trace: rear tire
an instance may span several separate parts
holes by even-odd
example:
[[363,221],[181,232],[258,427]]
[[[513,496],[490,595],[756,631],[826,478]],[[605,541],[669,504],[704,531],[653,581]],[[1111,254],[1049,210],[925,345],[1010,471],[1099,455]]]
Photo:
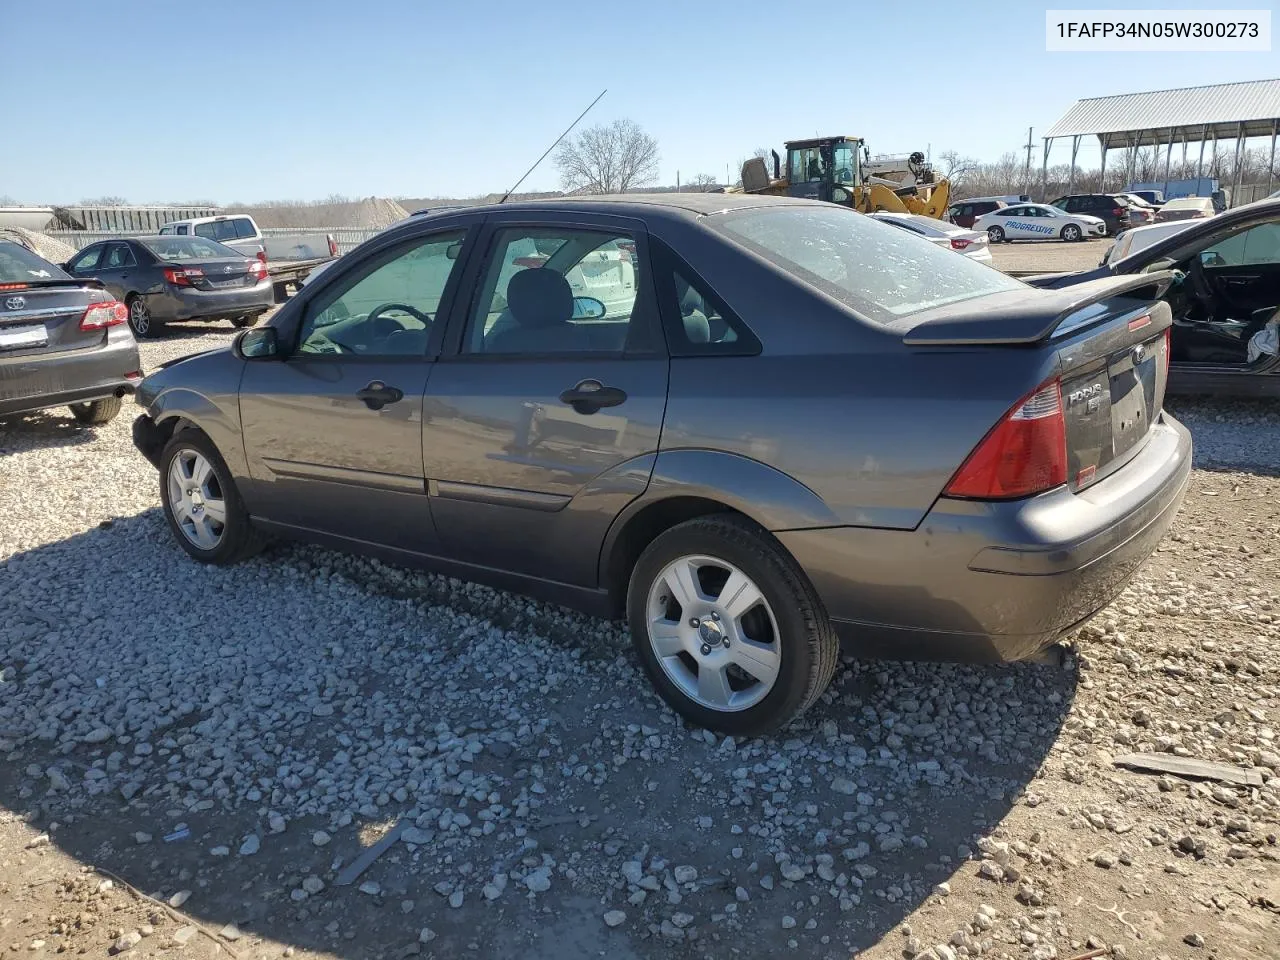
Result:
[[228,467],[210,439],[202,431],[187,429],[174,436],[163,449],[159,462],[160,493],[166,519],[178,543],[196,561],[217,565],[229,565],[256,555],[265,546],[266,538],[253,526]]
[[770,534],[740,516],[709,516],[682,523],[660,534],[642,553],[630,577],[627,605],[629,624],[636,652],[651,682],[668,704],[692,724],[732,735],[760,735],[783,727],[813,705],[830,684],[838,661],[839,643],[823,606],[803,571]]
[[74,417],[80,424],[94,426],[104,425],[116,417],[122,409],[122,399],[114,396],[99,400],[81,403],[70,404],[70,409]]
[[987,233],[989,238],[989,242],[993,244],[1006,242],[1006,237],[1004,231],[1000,226],[992,226],[987,229]]
[[1072,224],[1068,224],[1063,227],[1060,235],[1062,240],[1066,242],[1075,242],[1080,240],[1082,236],[1082,232],[1079,226]]
[[136,339],[146,339],[158,336],[163,326],[153,318],[145,298],[137,294],[130,294],[125,302],[129,312],[128,323]]
[[240,329],[248,328],[253,326],[258,323],[262,316],[261,312],[237,317],[231,319],[233,327]]

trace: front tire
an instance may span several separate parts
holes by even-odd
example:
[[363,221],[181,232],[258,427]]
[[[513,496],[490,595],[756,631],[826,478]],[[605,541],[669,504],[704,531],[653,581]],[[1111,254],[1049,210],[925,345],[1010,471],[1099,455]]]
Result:
[[136,339],[146,339],[158,336],[162,325],[153,318],[145,297],[137,294],[131,294],[125,301],[128,311],[128,323]]
[[94,426],[104,425],[116,417],[122,409],[122,399],[115,396],[89,402],[70,404],[71,413],[80,424]]
[[259,553],[265,542],[263,535],[252,526],[229,469],[209,438],[199,430],[184,430],[171,439],[162,452],[159,463],[161,501],[170,527],[179,543],[194,560],[223,566],[235,563]]
[[992,226],[987,229],[990,244],[1004,243],[1006,239],[1004,230],[999,226]]
[[642,553],[631,575],[627,603],[629,624],[635,649],[649,679],[668,704],[692,724],[732,735],[759,735],[781,728],[813,705],[831,682],[838,659],[839,643],[822,604],[802,570],[769,533],[739,516],[710,516],[684,522],[659,535]]
[[1075,242],[1080,240],[1082,236],[1081,228],[1073,224],[1068,224],[1063,227],[1061,233],[1061,239],[1066,242]]

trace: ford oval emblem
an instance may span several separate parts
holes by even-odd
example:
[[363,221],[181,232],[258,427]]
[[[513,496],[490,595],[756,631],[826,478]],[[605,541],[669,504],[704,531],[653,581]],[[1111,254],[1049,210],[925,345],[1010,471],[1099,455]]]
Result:
[[5,304],[6,309],[11,310],[18,310],[23,308],[26,304],[25,298],[21,296],[14,296],[6,299]]

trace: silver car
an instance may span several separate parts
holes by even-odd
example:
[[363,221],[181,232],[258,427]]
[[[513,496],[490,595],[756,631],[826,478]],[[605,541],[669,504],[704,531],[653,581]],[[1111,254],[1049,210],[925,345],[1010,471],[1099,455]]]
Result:
[[943,220],[916,214],[905,214],[886,211],[878,211],[869,215],[876,219],[916,234],[942,248],[954,250],[971,259],[990,264],[993,260],[986,231],[967,229]]

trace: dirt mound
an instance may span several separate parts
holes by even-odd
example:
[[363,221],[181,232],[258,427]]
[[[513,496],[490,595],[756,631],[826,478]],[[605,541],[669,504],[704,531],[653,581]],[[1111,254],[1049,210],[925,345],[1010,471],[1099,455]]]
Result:
[[0,227],[0,239],[10,240],[23,246],[55,264],[65,263],[76,253],[76,249],[67,243],[44,234],[18,227]]

